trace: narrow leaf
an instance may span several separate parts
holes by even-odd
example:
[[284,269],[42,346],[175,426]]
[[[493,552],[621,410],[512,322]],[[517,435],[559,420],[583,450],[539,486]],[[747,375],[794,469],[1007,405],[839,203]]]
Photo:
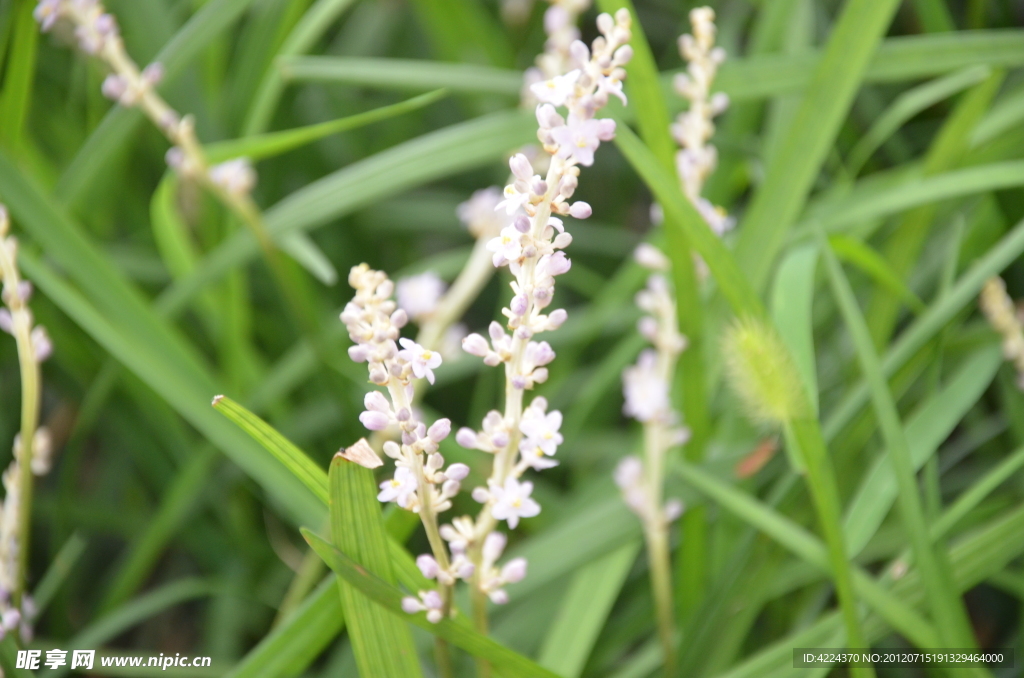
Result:
[[218,394],[213,401],[213,407],[247,433],[279,461],[315,495],[323,503],[328,503],[328,483],[327,474],[309,458],[306,454],[260,418],[230,398]]
[[346,555],[339,551],[322,538],[307,529],[303,529],[302,534],[313,549],[321,556],[331,569],[379,606],[424,629],[475,656],[487,660],[499,674],[508,678],[532,677],[539,678],[558,678],[557,674],[541,667],[529,659],[507,648],[495,641],[475,631],[469,626],[450,619],[443,619],[435,625],[427,621],[424,613],[409,615],[402,610],[401,601],[404,596],[400,590],[368,572]]
[[[351,555],[355,564],[387,584],[394,585],[388,542],[372,471],[337,455],[332,460],[329,474],[330,524],[333,541],[338,548]],[[399,678],[414,678],[422,676],[411,634],[406,623],[366,597],[356,585],[339,577],[338,582],[342,606],[359,671],[362,676],[385,676]]]

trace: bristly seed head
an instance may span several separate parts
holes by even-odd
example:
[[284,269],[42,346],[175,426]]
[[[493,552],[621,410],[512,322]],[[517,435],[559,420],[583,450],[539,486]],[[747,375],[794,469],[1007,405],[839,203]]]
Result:
[[797,370],[786,347],[773,326],[763,320],[752,317],[737,319],[726,331],[723,340],[723,350],[727,372],[731,385],[746,407],[751,418],[757,422],[777,426],[807,414],[809,408]]

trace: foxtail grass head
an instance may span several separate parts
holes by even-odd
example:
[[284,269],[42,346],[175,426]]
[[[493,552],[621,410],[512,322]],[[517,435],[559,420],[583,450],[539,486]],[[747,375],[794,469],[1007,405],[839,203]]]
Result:
[[786,347],[773,326],[763,320],[752,317],[737,319],[726,331],[723,342],[723,350],[728,377],[731,385],[746,407],[749,417],[759,423],[778,426],[806,415],[809,409],[798,372]]

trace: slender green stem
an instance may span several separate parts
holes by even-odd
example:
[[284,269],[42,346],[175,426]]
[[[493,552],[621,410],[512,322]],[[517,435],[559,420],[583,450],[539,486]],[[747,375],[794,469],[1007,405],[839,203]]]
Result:
[[[868,647],[861,626],[857,600],[854,591],[851,568],[845,546],[841,524],[841,508],[835,476],[817,419],[806,418],[789,422],[786,431],[787,444],[790,440],[799,447],[807,470],[807,479],[825,540],[843,620],[847,630],[847,646],[852,649],[863,649]],[[873,678],[875,673],[872,667],[852,668],[852,675],[867,678]]]
[[872,401],[898,485],[900,511],[906,533],[909,538],[941,639],[946,647],[974,647],[976,643],[966,613],[947,568],[940,560],[941,555],[931,542],[908,444],[893,398],[887,384],[866,322],[858,306],[852,289],[826,239],[819,229],[818,239],[826,263],[830,285],[846,324],[852,336],[858,357],[871,394]]
[[[480,589],[478,575],[474,574],[471,583],[471,603],[474,626],[477,631],[484,635],[488,635],[489,624],[487,610],[487,595]],[[476,664],[478,678],[491,678],[491,668],[490,663],[483,659],[477,657]],[[474,556],[474,562],[479,562],[479,555]]]
[[27,322],[16,328],[16,336],[22,384],[22,408],[21,419],[18,490],[19,496],[18,516],[19,524],[17,543],[18,553],[18,570],[15,589],[12,596],[15,607],[20,607],[22,598],[25,591],[28,568],[33,488],[32,458],[35,446],[35,434],[37,429],[40,404],[40,392],[39,388],[40,372],[31,341],[31,328]]
[[674,598],[672,588],[667,526],[651,526],[644,530],[650,570],[652,592],[657,621],[659,640],[663,648],[664,662],[664,675],[673,676],[675,672],[676,660],[674,609]]

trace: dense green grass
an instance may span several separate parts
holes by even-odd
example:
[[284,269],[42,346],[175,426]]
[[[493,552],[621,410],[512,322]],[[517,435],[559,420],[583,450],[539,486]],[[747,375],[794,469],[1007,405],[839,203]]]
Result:
[[[43,606],[32,647],[213,656],[213,669],[168,669],[168,674],[252,678],[341,676],[360,675],[437,675],[437,634],[457,676],[476,675],[476,656],[501,676],[654,676],[662,665],[640,526],[610,479],[616,461],[640,447],[640,427],[621,416],[620,374],[641,349],[632,297],[646,277],[628,253],[645,238],[660,243],[673,260],[681,330],[690,337],[673,393],[694,437],[670,462],[667,495],[686,499],[687,513],[672,529],[679,677],[825,676],[829,669],[792,669],[792,647],[843,647],[851,630],[876,647],[1013,647],[1024,651],[1024,451],[1024,397],[975,301],[987,278],[1002,274],[1013,297],[1024,295],[1024,13],[1008,0],[729,0],[713,3],[727,60],[716,85],[733,100],[714,137],[721,158],[706,195],[739,219],[734,233],[714,237],[678,188],[667,123],[683,106],[669,82],[682,65],[675,44],[693,4],[638,0],[628,107],[612,106],[620,131],[583,173],[577,196],[594,206],[594,218],[573,224],[572,267],[557,292],[571,318],[548,338],[559,355],[539,392],[565,414],[559,467],[533,479],[544,511],[512,533],[508,553],[529,558],[529,577],[509,587],[510,604],[492,608],[490,639],[459,616],[436,625],[400,612],[400,593],[427,586],[411,558],[429,549],[416,518],[373,502],[370,473],[331,456],[367,433],[359,423],[367,373],[347,358],[348,339],[336,314],[351,296],[344,274],[363,261],[396,277],[430,269],[451,281],[467,259],[473,239],[459,227],[454,208],[475,190],[506,182],[506,154],[534,139],[534,115],[517,107],[522,71],[542,48],[541,1],[523,24],[506,24],[492,0],[109,0],[134,60],[165,64],[164,96],[177,110],[194,114],[205,151],[215,161],[243,154],[258,162],[257,200],[270,238],[305,264],[265,253],[254,234],[210,196],[166,170],[167,142],[137,110],[112,106],[99,92],[105,72],[60,33],[39,34],[31,0],[0,0],[0,201],[10,209],[23,274],[37,286],[32,308],[55,342],[54,356],[43,366],[43,419],[54,435],[55,469],[36,486],[29,587]],[[724,377],[723,334],[737,317],[775,329],[809,408],[775,429],[754,423]],[[470,427],[501,400],[500,376],[471,359],[445,362],[423,404],[430,413]],[[14,342],[0,341],[0,449],[19,429],[20,389]],[[463,322],[481,331],[508,300],[505,268],[470,307]],[[448,440],[441,451],[485,478],[490,460]],[[785,446],[752,476],[736,470],[755,451]],[[467,491],[447,518],[477,510]],[[652,199],[665,210],[664,228],[649,225]],[[693,270],[695,251],[712,273],[703,284]],[[0,664],[10,671],[11,637],[0,644]],[[592,9],[582,20],[584,37],[595,37]],[[615,11],[623,0],[599,0],[600,11]],[[878,667],[879,676],[926,674]]]

